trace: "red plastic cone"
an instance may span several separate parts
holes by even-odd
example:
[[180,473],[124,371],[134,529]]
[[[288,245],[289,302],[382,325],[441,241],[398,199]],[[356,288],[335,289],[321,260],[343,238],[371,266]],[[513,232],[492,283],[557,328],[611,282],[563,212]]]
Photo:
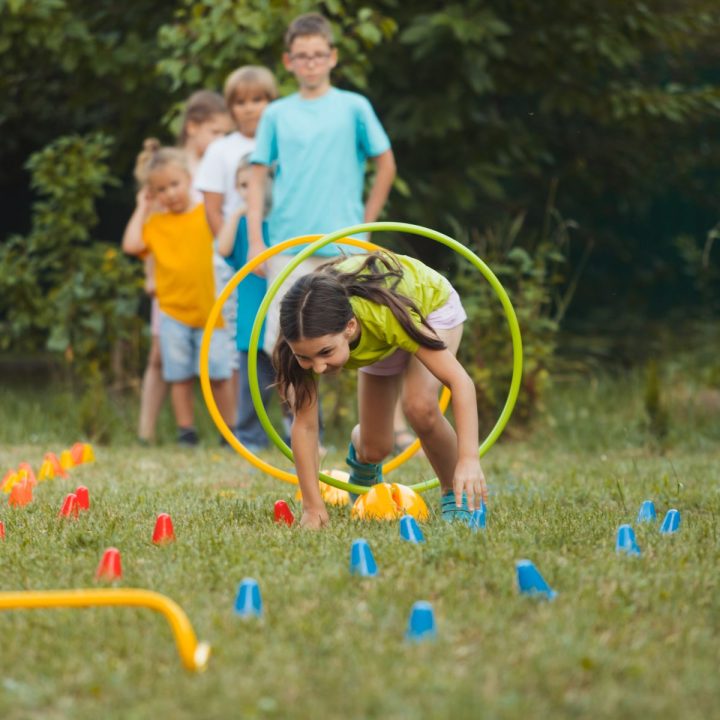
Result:
[[84,486],[80,486],[75,490],[75,494],[77,498],[77,502],[79,510],[89,510],[90,507],[89,494],[88,488]]
[[64,478],[67,477],[67,473],[54,453],[50,452],[45,454],[44,459],[45,461],[49,462],[52,467],[54,474]]
[[118,548],[111,547],[105,550],[97,569],[95,577],[96,581],[103,580],[113,581],[122,577],[121,558]]
[[162,544],[175,541],[175,537],[174,530],[171,518],[168,513],[160,513],[157,518],[152,538],[152,542],[155,544]]
[[4,524],[1,520],[0,523],[0,540],[5,540],[5,528]]
[[274,518],[276,523],[284,522],[291,527],[294,522],[295,518],[286,501],[282,500],[277,500],[274,505]]
[[74,493],[70,493],[65,498],[59,514],[60,517],[65,517],[77,519],[79,512],[77,497]]

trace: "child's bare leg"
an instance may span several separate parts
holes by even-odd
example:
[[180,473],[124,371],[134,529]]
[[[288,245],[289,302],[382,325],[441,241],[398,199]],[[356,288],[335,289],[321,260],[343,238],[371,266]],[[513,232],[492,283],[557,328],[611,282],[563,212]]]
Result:
[[236,422],[236,410],[235,397],[233,393],[232,379],[224,379],[222,380],[210,380],[211,384],[212,392],[222,418],[231,429],[234,427],[233,422]]
[[394,442],[393,437],[393,423],[394,411],[400,387],[401,375],[384,376],[374,375],[360,372],[358,376],[358,394],[359,424],[353,429],[351,437],[356,450],[358,461],[365,463],[379,463],[392,452]]
[[[441,385],[422,363],[413,357],[410,361],[404,377],[402,396],[403,411],[408,421],[418,435],[426,455],[437,475],[443,492],[453,489],[453,480],[457,459],[457,437],[454,429],[441,413],[438,406],[438,397]],[[440,330],[436,333],[444,340],[449,350],[455,354],[459,345],[463,330],[462,325],[449,330]]]
[[189,428],[193,426],[194,419],[193,410],[193,377],[187,380],[171,383],[171,399],[176,422],[178,428]]
[[147,365],[143,378],[141,390],[141,397],[138,438],[151,442],[155,439],[158,416],[168,392],[168,384],[164,380],[162,374],[162,367],[159,337],[153,333]]

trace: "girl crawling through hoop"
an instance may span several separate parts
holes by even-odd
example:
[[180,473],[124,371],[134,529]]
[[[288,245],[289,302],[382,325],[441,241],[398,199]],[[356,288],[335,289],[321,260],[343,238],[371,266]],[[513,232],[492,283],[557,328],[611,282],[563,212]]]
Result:
[[[368,486],[382,481],[381,461],[393,450],[393,412],[399,394],[404,411],[438,477],[441,487],[441,510],[443,519],[468,521],[471,513],[487,496],[486,482],[479,461],[477,408],[474,384],[456,357],[466,315],[456,291],[444,277],[416,259],[383,251],[337,259],[298,279],[282,299],[280,310],[280,335],[273,355],[280,395],[295,409],[291,440],[303,501],[302,527],[321,529],[329,520],[318,486],[318,403],[316,374],[338,374],[343,368],[359,370],[358,386],[359,422],[352,430],[347,461],[351,469],[350,482]],[[436,402],[441,383],[451,390],[457,433],[441,413]]]

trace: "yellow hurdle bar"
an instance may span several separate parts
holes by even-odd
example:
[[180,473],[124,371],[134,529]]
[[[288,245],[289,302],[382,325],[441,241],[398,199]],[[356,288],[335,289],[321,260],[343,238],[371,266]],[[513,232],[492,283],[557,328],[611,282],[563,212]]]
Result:
[[171,599],[159,593],[143,589],[75,589],[68,590],[0,592],[0,610],[31,609],[40,608],[110,606],[145,607],[162,613],[170,625],[182,663],[187,670],[199,672],[206,668],[210,653],[210,645],[197,640],[193,627],[183,609]]

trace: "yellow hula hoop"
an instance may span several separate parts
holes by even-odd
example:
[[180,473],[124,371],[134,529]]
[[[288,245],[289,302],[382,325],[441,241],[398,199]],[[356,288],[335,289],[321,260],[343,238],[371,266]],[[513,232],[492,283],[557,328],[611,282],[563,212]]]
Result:
[[[267,249],[240,268],[225,286],[212,307],[205,326],[200,351],[200,378],[202,393],[210,415],[218,430],[233,449],[256,468],[282,481],[298,485],[297,475],[279,468],[265,461],[242,444],[232,432],[222,417],[213,396],[209,375],[209,354],[211,337],[223,306],[235,288],[256,268],[277,254],[299,245],[306,245],[322,237],[320,234],[289,239]],[[383,465],[383,473],[387,474],[395,470],[419,450],[421,444],[417,438],[409,447]],[[383,248],[373,243],[350,237],[342,238],[342,244],[357,247],[367,251],[375,251]],[[450,399],[450,391],[444,387],[439,402],[442,413],[447,409]]]

